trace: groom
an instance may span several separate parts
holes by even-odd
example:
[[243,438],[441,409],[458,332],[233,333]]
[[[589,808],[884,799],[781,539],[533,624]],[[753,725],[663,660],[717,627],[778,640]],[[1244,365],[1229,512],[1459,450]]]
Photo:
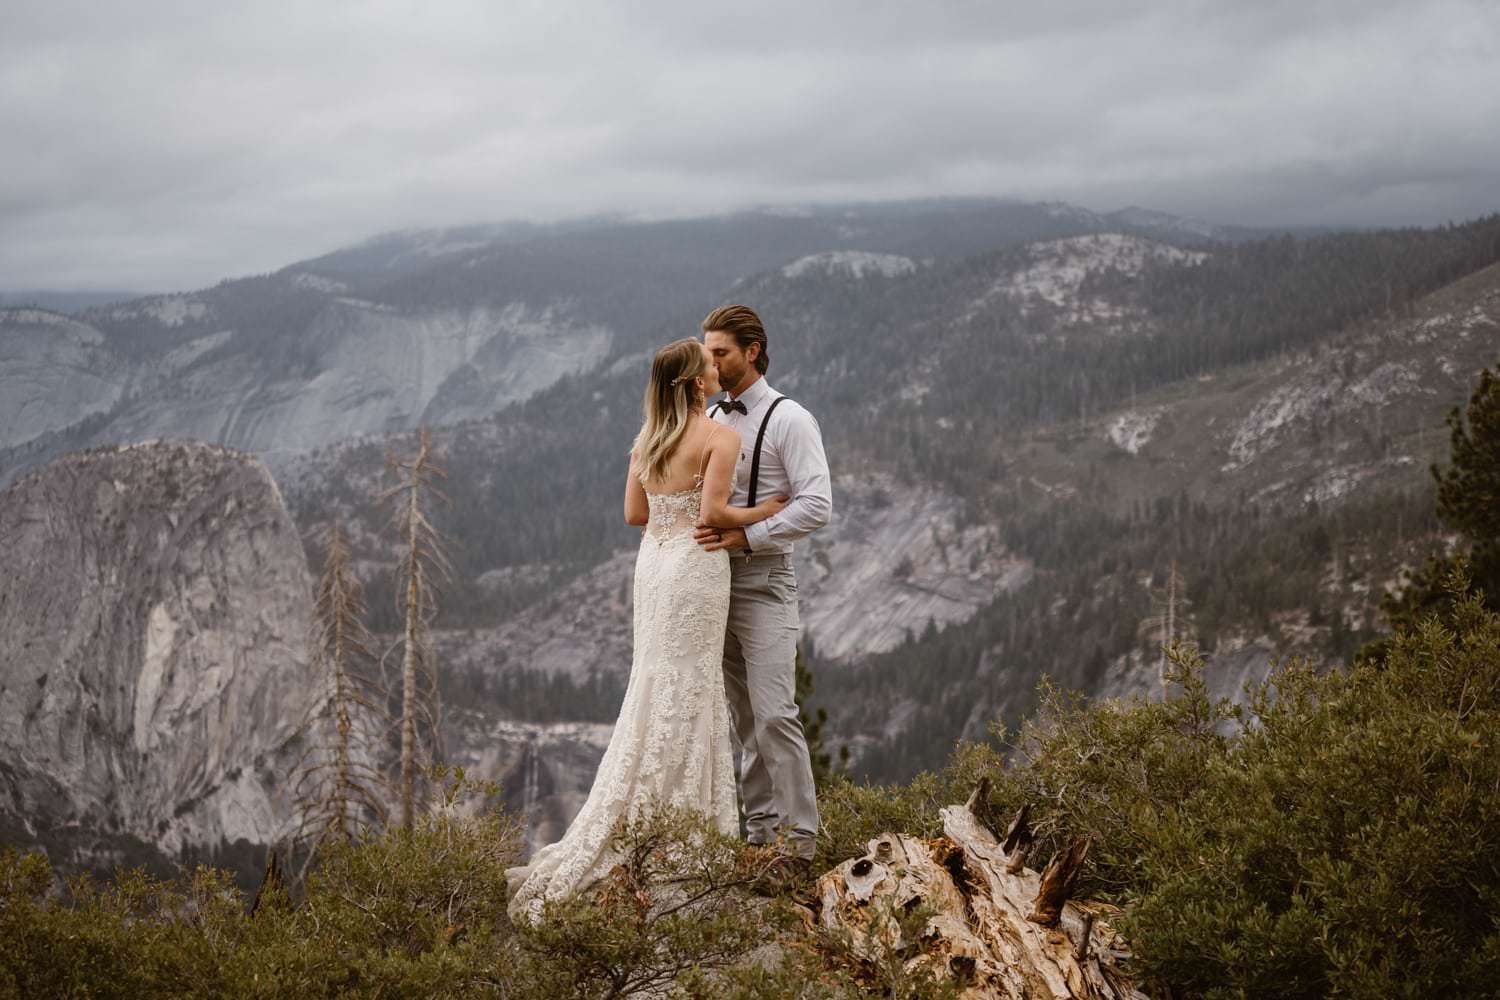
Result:
[[710,410],[715,420],[738,431],[741,443],[731,504],[752,506],[765,497],[783,495],[792,499],[779,514],[743,529],[698,528],[694,538],[708,551],[727,549],[731,557],[731,596],[723,663],[728,705],[741,749],[740,789],[751,844],[773,844],[784,834],[788,881],[809,874],[819,822],[810,758],[794,697],[795,654],[800,626],[791,543],[828,524],[832,509],[830,476],[818,424],[804,408],[773,390],[763,377],[768,367],[767,336],[758,315],[745,305],[726,305],[712,311],[701,326],[727,398]]

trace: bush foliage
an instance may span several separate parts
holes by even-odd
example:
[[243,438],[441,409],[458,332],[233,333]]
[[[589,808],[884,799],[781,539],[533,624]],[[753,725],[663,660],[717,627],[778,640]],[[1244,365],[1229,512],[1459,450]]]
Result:
[[[1132,907],[1126,930],[1139,942],[1142,970],[1189,996],[1376,997],[1480,996],[1492,993],[1500,974],[1500,763],[1500,617],[1471,595],[1456,597],[1450,620],[1429,619],[1413,632],[1398,634],[1384,658],[1320,677],[1299,663],[1279,671],[1252,700],[1253,721],[1220,752],[1206,754],[1202,782],[1152,818],[1153,834],[1137,857],[1137,874],[1124,899]],[[1455,596],[1467,592],[1467,579],[1449,583]]]
[[[202,866],[182,886],[153,878],[140,869],[121,871],[106,885],[82,876],[61,889],[42,854],[0,853],[0,997],[497,997],[519,1000],[669,996],[810,1000],[871,995],[932,1000],[953,996],[953,985],[896,961],[867,963],[857,941],[807,928],[784,902],[766,901],[748,889],[767,860],[689,814],[662,812],[616,831],[621,863],[595,890],[577,900],[549,904],[540,923],[516,925],[507,918],[507,866],[516,854],[515,827],[502,817],[467,818],[446,814],[424,817],[413,830],[323,844],[319,866],[295,899],[283,889],[263,894],[252,908],[228,875]],[[892,915],[912,935],[926,915],[916,911]]]
[[1196,650],[1174,649],[1173,695],[1165,700],[1089,703],[1044,685],[1039,714],[1012,741],[1008,766],[988,746],[961,746],[943,770],[923,773],[907,785],[862,786],[835,779],[824,792],[824,860],[830,864],[864,851],[865,841],[888,829],[936,836],[938,806],[964,800],[982,776],[993,781],[986,807],[992,827],[1000,830],[1020,803],[1029,801],[1038,841],[1033,868],[1069,837],[1086,833],[1094,845],[1076,891],[1124,905],[1121,925],[1135,951],[1135,971],[1154,993],[1168,987],[1175,998],[1492,996],[1500,971],[1500,614],[1489,610],[1460,565],[1447,581],[1446,614],[1397,633],[1380,656],[1322,675],[1300,660],[1281,664],[1243,706],[1211,699]]
[[1241,707],[1209,700],[1196,653],[1177,651],[1177,694],[1163,702],[1084,706],[1054,694],[1021,741],[1021,761],[1005,773],[1011,796],[1034,802],[1044,831],[1090,834],[1096,843],[1082,890],[1112,897],[1127,908],[1121,925],[1135,948],[1138,974],[1177,997],[1421,997],[1490,995],[1500,975],[1500,693],[1500,615],[1487,609],[1461,573],[1449,579],[1452,615],[1397,634],[1382,657],[1322,676],[1300,661],[1284,664]]

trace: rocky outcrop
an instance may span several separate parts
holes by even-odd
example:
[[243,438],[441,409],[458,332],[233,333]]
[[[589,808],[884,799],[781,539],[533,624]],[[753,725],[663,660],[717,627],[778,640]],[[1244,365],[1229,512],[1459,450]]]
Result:
[[1248,464],[1282,440],[1294,429],[1305,428],[1338,414],[1377,407],[1393,397],[1421,390],[1421,379],[1412,366],[1390,361],[1351,377],[1345,371],[1354,364],[1353,352],[1331,352],[1308,366],[1305,371],[1258,402],[1246,417],[1237,424],[1228,449],[1230,461],[1223,466],[1224,471],[1232,471]]
[[900,484],[883,474],[841,475],[835,485],[837,511],[830,525],[797,545],[798,577],[804,633],[815,645],[821,660],[848,661],[893,649],[931,624],[939,628],[967,620],[1002,592],[1013,590],[1031,579],[1032,565],[1005,546],[995,524],[965,523],[961,499],[941,489]]
[[888,278],[913,273],[921,264],[917,261],[901,255],[844,250],[812,255],[800,258],[784,266],[780,271],[785,278],[796,278],[811,274],[846,274],[858,279],[870,274],[877,274]]
[[0,537],[6,540],[7,571],[0,585],[0,812],[10,812],[35,836],[51,829],[90,829],[144,841],[170,856],[241,840],[264,845],[278,836],[290,819],[290,778],[304,749],[298,728],[321,698],[306,659],[310,590],[303,548],[273,480],[258,459],[203,444],[157,442],[72,455],[31,474],[0,495]]

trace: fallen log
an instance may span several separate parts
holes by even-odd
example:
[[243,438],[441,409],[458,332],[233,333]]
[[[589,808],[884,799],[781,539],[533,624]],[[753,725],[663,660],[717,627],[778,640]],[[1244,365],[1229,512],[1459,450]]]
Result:
[[[1073,876],[1088,851],[1088,840],[1078,839],[1052,861],[1045,876],[1021,864],[1029,834],[1025,809],[1006,834],[1012,857],[975,811],[979,793],[967,803],[942,809],[944,837],[929,840],[887,833],[869,842],[866,855],[845,862],[818,879],[819,921],[828,932],[847,932],[854,951],[863,961],[902,955],[909,971],[923,966],[963,981],[963,997],[1012,1000],[1147,1000],[1120,967],[1130,950],[1108,922],[1119,910],[1107,904],[1068,899]],[[900,915],[914,913],[920,906],[929,914],[915,941],[902,939]]]

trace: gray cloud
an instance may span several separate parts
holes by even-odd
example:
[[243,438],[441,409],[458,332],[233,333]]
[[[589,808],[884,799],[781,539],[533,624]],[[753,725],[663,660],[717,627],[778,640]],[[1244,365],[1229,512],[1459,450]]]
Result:
[[6,9],[0,57],[0,287],[184,288],[278,266],[388,228],[622,211],[664,216],[795,201],[976,194],[1069,199],[1101,210],[1136,203],[1227,222],[1434,223],[1500,209],[1500,7],[1489,0],[1386,0],[1002,3],[998,1],[710,4],[671,0],[610,3],[353,2],[232,4],[53,2]]

